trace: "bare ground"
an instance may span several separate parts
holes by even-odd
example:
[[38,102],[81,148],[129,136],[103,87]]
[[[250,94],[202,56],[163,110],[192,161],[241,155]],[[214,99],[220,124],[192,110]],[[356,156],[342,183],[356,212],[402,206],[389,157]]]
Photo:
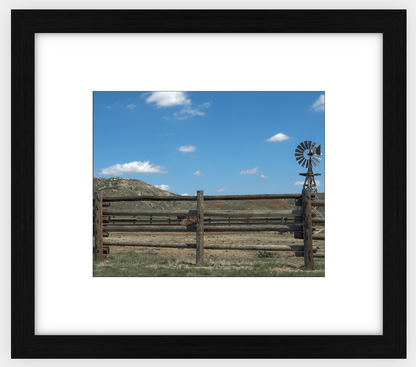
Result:
[[[282,233],[272,232],[210,232],[204,234],[204,244],[257,245],[303,245],[303,240],[293,239],[293,233]],[[143,232],[136,234],[113,232],[105,239],[117,240],[117,242],[128,244],[132,240],[144,243],[168,244],[171,243],[196,243],[195,233],[165,233]],[[134,251],[138,252],[146,249],[158,253],[175,257],[179,261],[186,261],[194,262],[196,253],[194,248],[187,249],[143,247],[125,246],[109,246],[111,254]],[[256,251],[229,250],[220,250],[204,249],[205,258],[221,260],[221,258],[232,258],[236,260],[245,261],[252,259]],[[303,264],[303,258],[295,258],[294,252],[290,251],[279,251],[279,258],[293,258],[293,263]],[[319,247],[318,252],[325,252],[325,241],[314,241],[314,245]]]

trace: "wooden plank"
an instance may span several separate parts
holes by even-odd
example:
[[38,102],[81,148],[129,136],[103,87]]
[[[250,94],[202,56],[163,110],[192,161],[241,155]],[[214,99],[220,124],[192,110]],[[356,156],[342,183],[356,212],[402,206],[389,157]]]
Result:
[[197,210],[104,210],[103,213],[105,215],[131,216],[170,216],[168,215],[175,216],[197,216]]
[[[196,196],[124,196],[120,197],[120,196],[107,196],[103,198],[104,202],[110,202],[133,201],[195,201],[197,200]],[[248,200],[271,199],[292,199],[299,198],[300,194],[261,194],[257,195],[226,195],[204,196],[204,201],[211,200]]]
[[[321,217],[316,217],[316,215],[314,212],[312,215],[312,223],[315,224],[320,224],[325,223],[325,219]],[[302,217],[295,217],[294,224],[302,224]]]
[[[313,234],[312,237],[313,240],[325,240],[325,235],[315,234]],[[295,232],[294,234],[294,238],[297,239],[304,239],[303,234],[303,232]]]
[[287,232],[291,232],[298,231],[302,230],[302,226],[297,225],[287,225],[267,224],[265,225],[234,225],[214,226],[216,225],[209,226],[205,226],[204,232],[241,232],[262,231],[270,231]]
[[104,227],[106,232],[196,232],[196,226],[162,226],[156,225],[148,226],[142,225],[144,226],[124,226],[112,225],[108,225]]
[[302,210],[207,210],[204,214],[208,217],[219,217],[217,216],[226,217],[283,217],[281,216],[288,217],[302,216]]
[[196,245],[196,264],[201,266],[204,262],[204,200],[203,191],[197,191],[197,222]]
[[[204,226],[204,232],[241,232],[264,231],[292,232],[297,231],[302,231],[302,226],[298,225],[287,225],[268,224],[264,225],[233,225],[215,226],[217,225]],[[107,232],[196,232],[196,226],[160,226],[156,225],[148,226],[128,226],[106,225],[104,230]]]
[[[302,215],[302,210],[208,210],[203,213],[207,217],[243,217],[247,218],[252,217],[293,217]],[[110,215],[115,216],[187,216],[197,216],[197,210],[104,210],[102,215],[106,216]],[[132,219],[124,219],[128,220],[132,221]]]
[[303,230],[304,252],[304,260],[306,268],[313,269],[314,264],[313,255],[312,225],[312,212],[311,201],[312,203],[310,192],[309,190],[303,189],[302,193],[303,225]]

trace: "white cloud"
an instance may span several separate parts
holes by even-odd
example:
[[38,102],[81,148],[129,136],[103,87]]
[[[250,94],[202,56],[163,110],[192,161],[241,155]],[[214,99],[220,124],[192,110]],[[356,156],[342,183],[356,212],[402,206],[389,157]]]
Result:
[[196,150],[196,147],[191,145],[189,146],[181,146],[179,149],[180,153],[181,152],[187,153],[192,152]]
[[146,93],[142,93],[140,96],[140,100],[141,99],[145,96],[151,94],[148,92],[144,92]]
[[[304,181],[298,181],[293,184],[295,185],[303,185],[304,183]],[[321,182],[317,180],[315,181],[317,186],[323,185],[320,183]]]
[[167,185],[161,184],[163,185],[155,185],[155,187],[156,187],[163,190],[167,191],[171,189],[171,187]]
[[208,102],[206,102],[198,106],[200,108],[209,108],[210,107],[210,103]]
[[244,170],[241,171],[240,174],[257,174],[258,172],[258,167],[256,167],[256,168]]
[[310,107],[315,109],[315,111],[324,111],[324,95],[322,94],[315,102],[315,103]]
[[168,116],[164,116],[160,119],[166,121],[170,119]]
[[266,141],[273,142],[280,142],[288,139],[292,139],[290,137],[282,133],[279,133],[277,134],[266,140]]
[[126,106],[126,108],[128,108],[132,110],[135,108],[137,108],[137,105],[132,103]]
[[201,172],[198,170],[192,175],[201,176]]
[[262,178],[267,178],[270,176],[264,176],[266,175],[262,174],[259,176]]
[[190,105],[191,101],[184,92],[153,92],[150,96],[146,98],[146,103],[156,103],[157,108],[164,107],[169,107],[179,105]]
[[222,188],[216,191],[219,192],[223,192],[227,189],[224,187]]
[[185,193],[180,196],[191,196],[187,193]]
[[112,107],[111,106],[107,106],[107,109],[111,109]]
[[100,175],[121,175],[124,173],[167,173],[167,171],[163,171],[164,167],[160,166],[155,166],[154,164],[150,164],[149,161],[144,162],[138,161],[122,164],[117,164],[101,170]]

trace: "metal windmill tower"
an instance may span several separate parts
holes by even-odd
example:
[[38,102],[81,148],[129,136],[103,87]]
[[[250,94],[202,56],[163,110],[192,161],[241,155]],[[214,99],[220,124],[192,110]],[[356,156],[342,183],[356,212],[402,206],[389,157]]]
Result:
[[[315,180],[315,176],[319,176],[322,175],[318,173],[314,174],[312,168],[312,164],[315,168],[320,162],[322,154],[321,149],[321,145],[316,145],[316,143],[311,141],[305,141],[300,143],[295,150],[295,155],[297,162],[303,167],[305,167],[309,170],[305,173],[300,173],[301,176],[305,176],[305,180],[302,188],[308,190],[314,193],[316,198],[319,199],[316,181]],[[314,209],[315,212],[323,217],[324,215],[322,211],[315,208]]]

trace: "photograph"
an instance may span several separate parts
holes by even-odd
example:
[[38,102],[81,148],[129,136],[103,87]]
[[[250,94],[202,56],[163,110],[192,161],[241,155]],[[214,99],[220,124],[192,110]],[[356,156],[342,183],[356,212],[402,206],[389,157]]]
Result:
[[325,125],[325,93],[321,91],[232,92],[144,91],[94,91],[93,96],[93,277],[325,277],[325,173],[324,169]]

